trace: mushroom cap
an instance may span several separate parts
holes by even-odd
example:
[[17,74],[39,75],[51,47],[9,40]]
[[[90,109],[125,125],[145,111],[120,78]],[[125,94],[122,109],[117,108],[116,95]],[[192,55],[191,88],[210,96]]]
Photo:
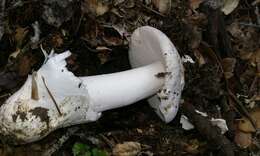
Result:
[[149,104],[154,109],[161,119],[167,123],[171,121],[176,116],[179,106],[181,95],[184,85],[184,69],[182,64],[181,59],[175,47],[168,37],[158,29],[148,26],[143,26],[135,30],[132,35],[129,47],[129,55],[130,63],[133,68],[143,66],[159,61],[164,64],[165,69],[165,73],[159,73],[154,76],[160,77],[165,79],[164,85],[158,90],[157,94],[148,99]]
[[[93,108],[86,88],[80,79],[67,70],[65,58],[66,58],[70,55],[69,51],[59,54],[55,54],[49,58],[49,60],[37,71],[35,76],[29,75],[24,85],[19,90],[6,100],[4,104],[0,108],[0,133],[3,140],[13,144],[22,144],[32,142],[40,139],[44,137],[54,130],[59,128],[77,124],[89,122],[97,120],[102,114],[91,109]],[[32,86],[33,78],[37,85],[38,99],[32,98]],[[55,102],[56,102],[61,113],[59,114],[58,110],[55,106]],[[51,94],[55,101],[51,98]],[[49,88],[50,94],[48,91]]]

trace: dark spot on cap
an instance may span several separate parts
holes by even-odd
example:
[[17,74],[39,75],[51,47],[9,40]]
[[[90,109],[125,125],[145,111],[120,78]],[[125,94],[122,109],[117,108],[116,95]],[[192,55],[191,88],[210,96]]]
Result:
[[25,119],[26,121],[27,119],[26,114],[27,116],[26,112],[23,112],[19,110],[16,112],[17,113],[12,115],[13,122],[16,122],[18,115],[22,121],[23,123]]
[[80,88],[82,86],[82,82],[78,84],[78,88]]
[[169,72],[159,72],[161,73],[157,73],[155,76],[158,78],[163,78],[167,75],[171,73]]
[[31,111],[32,115],[33,115],[40,118],[41,121],[46,123],[48,129],[49,127],[49,119],[50,121],[48,114],[48,109],[41,107],[37,107],[29,111],[30,113]]

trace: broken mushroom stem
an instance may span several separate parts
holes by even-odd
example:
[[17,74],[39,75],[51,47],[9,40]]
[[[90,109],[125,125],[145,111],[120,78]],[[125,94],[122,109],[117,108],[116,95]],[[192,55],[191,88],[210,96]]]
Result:
[[93,109],[96,111],[101,112],[112,109],[129,105],[155,94],[162,87],[164,83],[164,78],[158,76],[158,74],[165,72],[164,65],[160,62],[156,62],[142,67],[141,67],[126,71],[111,74],[107,74],[94,76],[81,77],[83,83],[88,89],[88,93],[93,103]]

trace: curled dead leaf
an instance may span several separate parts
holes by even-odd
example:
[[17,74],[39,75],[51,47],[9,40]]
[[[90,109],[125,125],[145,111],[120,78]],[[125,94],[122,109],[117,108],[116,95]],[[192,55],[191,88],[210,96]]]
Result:
[[114,156],[136,156],[141,150],[141,144],[137,142],[125,142],[122,144],[118,144],[113,148],[113,152],[112,152]]

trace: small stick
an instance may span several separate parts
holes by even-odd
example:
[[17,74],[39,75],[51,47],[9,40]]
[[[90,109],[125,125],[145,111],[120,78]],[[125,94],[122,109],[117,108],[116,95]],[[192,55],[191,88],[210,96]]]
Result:
[[32,74],[32,79],[31,94],[31,98],[35,100],[39,100],[38,88],[37,83],[35,79],[37,74],[38,73],[34,72]]
[[9,93],[5,93],[7,94],[0,95],[0,99],[4,98],[8,96],[11,96],[13,94]]
[[45,80],[43,76],[42,75],[42,79],[45,86],[47,90],[47,91],[51,98],[53,102],[54,103],[57,110],[60,116],[62,116],[62,114],[55,99],[50,91],[47,86]]

